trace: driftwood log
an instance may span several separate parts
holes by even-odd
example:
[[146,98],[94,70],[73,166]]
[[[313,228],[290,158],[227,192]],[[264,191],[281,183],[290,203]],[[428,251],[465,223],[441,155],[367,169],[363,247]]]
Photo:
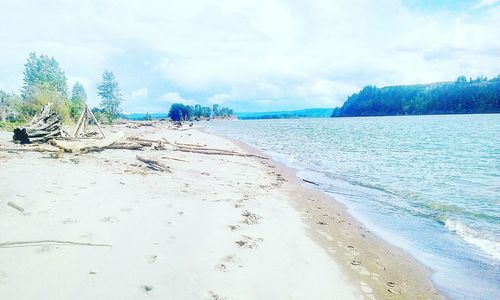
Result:
[[35,240],[33,241],[26,241],[10,242],[6,242],[0,243],[0,248],[16,247],[35,246],[44,246],[48,244],[69,245],[91,246],[106,247],[112,247],[112,245],[108,244],[99,244],[95,243],[79,242],[70,241],[58,240]]
[[157,160],[155,160],[139,156],[138,154],[136,157],[139,161],[140,161],[146,164],[148,168],[149,168],[156,171],[166,172],[171,173],[170,168]]
[[21,143],[22,144],[29,144],[33,142],[47,141],[49,139],[56,137],[62,136],[63,133],[62,128],[62,120],[60,116],[55,112],[51,110],[51,102],[42,108],[41,111],[36,114],[27,127],[21,128],[23,127],[15,128],[14,133],[13,140]]
[[212,148],[187,147],[183,146],[178,146],[172,150],[176,151],[194,153],[211,155],[234,156],[249,157],[253,157],[261,159],[269,159],[266,157],[249,153],[244,153],[228,150]]
[[65,152],[74,153],[80,153],[97,152],[102,151],[108,147],[114,144],[123,138],[124,133],[120,131],[110,136],[108,136],[104,139],[95,139],[73,140],[57,140],[55,139],[50,141],[51,144]]

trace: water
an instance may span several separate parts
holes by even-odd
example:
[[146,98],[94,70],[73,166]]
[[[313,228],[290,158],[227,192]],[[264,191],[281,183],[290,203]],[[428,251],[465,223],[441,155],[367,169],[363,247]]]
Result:
[[377,117],[365,118],[224,121],[207,123],[208,130],[240,139],[265,151],[275,158],[299,170],[298,176],[321,183],[319,188],[347,205],[351,213],[373,231],[390,242],[404,249],[434,271],[431,278],[444,295],[454,298],[494,299],[500,296],[500,115],[453,115],[446,116]]

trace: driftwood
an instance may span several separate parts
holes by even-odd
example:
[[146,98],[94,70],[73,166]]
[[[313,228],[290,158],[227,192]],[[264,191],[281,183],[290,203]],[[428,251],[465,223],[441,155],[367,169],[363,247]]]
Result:
[[10,201],[6,204],[9,206],[21,212],[25,211],[23,210],[25,209],[21,207],[14,203]]
[[115,143],[105,147],[105,149],[116,149],[135,150],[142,150],[143,147],[144,146],[138,143],[131,143],[121,142],[117,142]]
[[52,104],[48,103],[35,115],[27,127],[22,128],[20,127],[14,129],[14,133],[13,140],[21,143],[22,144],[29,144],[33,142],[46,141],[50,139],[55,137],[59,137],[63,135],[62,126],[62,120],[60,116],[55,112],[51,111]]
[[14,148],[6,148],[0,147],[0,151],[15,152],[60,152],[61,150],[57,148],[48,148],[51,146],[47,147],[37,146],[38,147]]
[[162,163],[156,160],[145,158],[138,155],[135,157],[140,161],[146,164],[148,168],[149,168],[156,171],[167,172],[171,173],[170,168]]
[[45,244],[56,244],[65,245],[63,244],[71,245],[92,246],[112,247],[112,245],[106,244],[87,243],[83,242],[64,241],[58,240],[37,240],[33,241],[26,241],[12,242],[8,242],[0,243],[0,248],[12,247],[31,246],[41,246]]
[[105,138],[106,139],[100,139],[70,140],[62,141],[64,140],[51,140],[51,144],[66,152],[73,153],[85,153],[92,152],[101,151],[112,145],[118,141],[123,137],[123,132],[119,131],[113,135]]
[[305,179],[302,179],[304,182],[318,186],[319,186],[319,184],[315,182]]
[[250,157],[254,157],[262,159],[269,159],[266,157],[249,153],[244,153],[233,151],[221,149],[209,148],[204,148],[184,147],[178,147],[172,150],[176,151],[185,152],[204,154],[211,155],[218,155],[235,156]]
[[[74,132],[72,136],[75,137],[94,137],[100,134],[102,138],[106,137],[98,121],[93,113],[89,107],[87,103],[85,103],[85,106],[81,114]],[[91,122],[92,122],[97,126],[99,133],[95,132],[87,132],[87,127],[90,123]]]
[[163,159],[168,159],[172,160],[185,162],[189,162],[190,161],[178,158],[171,157],[165,156],[160,157]]
[[[133,136],[129,137],[127,137],[127,140],[139,142],[148,143],[163,143],[163,141],[161,140],[157,140],[144,138]],[[168,140],[167,143],[169,143]]]
[[206,145],[195,144],[183,143],[175,142],[175,145],[181,146],[194,147],[206,147]]

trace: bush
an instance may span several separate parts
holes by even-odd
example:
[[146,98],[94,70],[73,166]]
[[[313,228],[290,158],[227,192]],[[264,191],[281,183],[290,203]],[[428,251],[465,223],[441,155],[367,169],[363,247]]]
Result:
[[67,123],[71,122],[69,100],[59,95],[60,94],[56,91],[43,85],[39,85],[33,92],[28,99],[22,101],[20,109],[21,114],[21,118],[26,121],[28,120],[38,112],[40,111],[43,106],[50,102],[52,103],[52,109],[58,113],[61,117],[63,122]]

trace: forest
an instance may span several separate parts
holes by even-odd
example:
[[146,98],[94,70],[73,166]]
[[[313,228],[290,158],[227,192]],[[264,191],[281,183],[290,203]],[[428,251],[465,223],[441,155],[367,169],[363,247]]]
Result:
[[463,76],[459,76],[455,82],[445,82],[428,84],[393,86],[378,88],[374,86],[367,86],[358,93],[351,95],[342,106],[334,109],[331,117],[374,116],[448,114],[500,113],[500,76],[490,79],[483,77],[468,80]]
[[[44,54],[38,55],[32,51],[28,57],[25,65],[23,83],[19,94],[0,90],[0,128],[11,128],[27,122],[45,105],[50,102],[57,113],[65,124],[70,124],[77,121],[88,99],[84,86],[79,82],[75,82],[69,90],[66,75],[59,63],[55,58]],[[122,119],[149,120],[169,117],[173,120],[191,120],[205,118],[230,118],[235,115],[232,109],[215,104],[210,107],[197,104],[192,106],[178,103],[173,103],[168,114],[131,114],[131,116],[122,113],[121,105],[123,100],[123,94],[115,74],[109,70],[105,70],[102,75],[101,80],[96,86],[100,101],[99,106],[91,108],[98,121],[109,123],[118,118]]]
[[234,111],[229,108],[220,106],[219,104],[213,104],[212,107],[206,106],[201,106],[199,103],[193,106],[189,105],[185,105],[181,103],[175,103],[171,105],[168,115],[172,121],[180,121],[201,120],[202,118],[207,119],[213,118],[226,119],[234,117]]

